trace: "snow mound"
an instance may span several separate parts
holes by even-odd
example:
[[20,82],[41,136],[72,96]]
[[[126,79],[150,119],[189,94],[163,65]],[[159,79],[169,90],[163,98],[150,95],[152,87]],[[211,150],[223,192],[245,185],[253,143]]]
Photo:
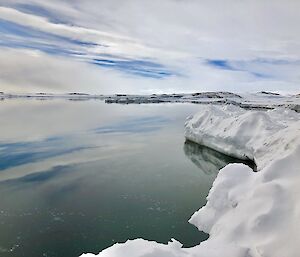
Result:
[[[210,238],[199,245],[191,248],[182,248],[181,244],[174,240],[167,245],[161,244],[140,239],[129,241],[123,244],[117,244],[101,252],[98,256],[103,257],[194,257],[218,257],[222,256],[239,257],[298,257],[300,250],[300,202],[298,197],[300,190],[300,114],[286,109],[279,109],[265,112],[259,111],[247,111],[235,106],[205,106],[199,113],[188,118],[185,127],[185,135],[187,139],[236,157],[255,160],[259,172],[255,173],[247,166],[243,164],[229,164],[220,171],[207,197],[208,203],[192,216],[189,222],[206,232],[210,234]],[[87,254],[81,256],[90,257],[95,255]]]

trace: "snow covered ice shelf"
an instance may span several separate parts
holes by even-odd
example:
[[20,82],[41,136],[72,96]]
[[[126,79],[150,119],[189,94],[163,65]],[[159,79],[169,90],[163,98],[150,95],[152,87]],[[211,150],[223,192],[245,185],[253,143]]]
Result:
[[[174,240],[167,245],[147,241],[142,239],[132,240],[122,244],[117,244],[99,253],[99,257],[177,257],[181,256],[206,257],[218,257],[222,256],[239,257],[298,257],[300,250],[300,159],[300,114],[284,108],[267,111],[248,111],[232,105],[220,106],[209,105],[201,107],[201,111],[195,115],[188,118],[185,127],[185,137],[189,140],[239,158],[255,160],[259,172],[255,173],[247,166],[242,164],[230,164],[222,169],[215,180],[207,198],[207,204],[193,215],[189,221],[200,229],[210,234],[210,238],[199,245],[191,248],[182,248],[181,244]],[[85,254],[81,256],[90,257],[94,254]]]

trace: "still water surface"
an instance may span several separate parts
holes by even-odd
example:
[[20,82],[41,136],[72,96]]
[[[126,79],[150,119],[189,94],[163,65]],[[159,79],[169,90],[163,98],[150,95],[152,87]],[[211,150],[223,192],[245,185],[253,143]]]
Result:
[[185,118],[199,110],[200,106],[188,104],[130,105],[109,105],[97,100],[83,101],[51,100],[44,101],[32,100],[5,100],[0,103],[1,132],[0,154],[0,257],[75,257],[85,252],[98,252],[118,242],[123,242],[128,239],[141,238],[166,243],[172,238],[177,239],[187,247],[195,245],[206,239],[207,235],[199,231],[187,222],[190,216],[206,202],[206,197],[219,169],[229,163],[237,160],[192,143],[184,142],[183,129]]

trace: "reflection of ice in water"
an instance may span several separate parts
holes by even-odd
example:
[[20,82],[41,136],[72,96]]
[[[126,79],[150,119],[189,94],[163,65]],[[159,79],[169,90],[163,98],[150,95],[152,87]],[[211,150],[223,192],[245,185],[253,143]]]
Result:
[[226,155],[216,151],[212,149],[198,144],[187,140],[184,145],[184,151],[186,156],[202,171],[206,174],[208,175],[212,175],[216,176],[220,169],[221,169],[227,165],[227,164],[232,163],[242,162],[248,165],[255,170],[254,164],[249,161],[250,162],[240,160]]

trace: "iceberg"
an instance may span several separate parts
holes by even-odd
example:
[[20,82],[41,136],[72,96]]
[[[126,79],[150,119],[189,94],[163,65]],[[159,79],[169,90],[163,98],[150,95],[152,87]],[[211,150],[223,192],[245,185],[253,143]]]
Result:
[[[222,256],[239,257],[298,257],[300,250],[300,202],[299,198],[300,186],[300,113],[284,108],[277,108],[267,111],[247,110],[235,105],[218,106],[214,105],[201,106],[200,112],[188,118],[185,125],[185,135],[186,139],[232,156],[247,160],[253,160],[256,164],[258,172],[254,172],[250,167],[240,163],[229,164],[220,170],[207,198],[207,204],[199,210],[188,220],[200,230],[210,234],[209,239],[194,247],[184,249],[180,243],[173,239],[166,245],[141,239],[131,240],[121,244],[116,244],[98,254],[99,257],[205,257],[218,257]],[[95,254],[83,254],[82,257],[91,257]]]

